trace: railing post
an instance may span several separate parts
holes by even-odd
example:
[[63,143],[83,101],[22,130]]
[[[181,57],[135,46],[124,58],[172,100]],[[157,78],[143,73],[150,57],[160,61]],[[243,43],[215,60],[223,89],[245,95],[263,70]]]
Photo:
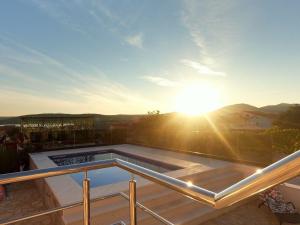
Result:
[[130,225],[135,225],[137,224],[136,207],[136,181],[133,179],[132,178],[129,182],[129,200],[130,216]]
[[87,171],[85,171],[85,175],[83,181],[83,217],[84,225],[88,225],[92,224],[90,222],[90,181],[87,176]]

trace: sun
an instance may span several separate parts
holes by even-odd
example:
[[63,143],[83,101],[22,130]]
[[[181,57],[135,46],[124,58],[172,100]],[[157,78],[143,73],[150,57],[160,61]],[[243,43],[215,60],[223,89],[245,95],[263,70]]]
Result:
[[221,105],[220,97],[218,89],[208,84],[203,84],[199,83],[201,84],[192,84],[185,87],[179,92],[176,98],[175,103],[175,111],[183,113],[189,115],[199,115],[204,114],[210,111],[212,111],[220,107]]

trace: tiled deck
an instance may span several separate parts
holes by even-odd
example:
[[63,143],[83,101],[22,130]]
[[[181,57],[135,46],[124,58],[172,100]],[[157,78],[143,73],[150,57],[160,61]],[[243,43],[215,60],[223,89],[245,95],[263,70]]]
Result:
[[[8,187],[8,199],[4,201],[0,202],[0,218],[17,216],[26,215],[39,211],[46,209],[45,205],[43,204],[41,196],[36,188],[33,183],[26,182],[18,184],[13,184]],[[270,213],[267,209],[263,207],[259,209],[257,207],[258,201],[253,201],[241,206],[234,210],[202,224],[203,225],[229,225],[227,224],[236,225],[277,225],[279,224],[275,216]],[[22,222],[16,223],[16,225],[55,225],[51,220],[50,216],[42,216],[42,217]]]
[[[259,201],[254,200],[243,205],[242,205],[230,212],[203,223],[200,225],[279,225],[279,223],[275,216],[265,207],[258,208]],[[287,225],[289,224],[284,224]]]
[[[224,161],[188,155],[186,154],[171,152],[159,149],[123,144],[125,145],[117,145],[97,147],[93,147],[74,149],[54,151],[50,151],[30,154],[31,162],[31,168],[36,168],[40,169],[54,167],[58,166],[48,157],[54,155],[87,152],[98,151],[112,149],[155,160],[158,160],[163,163],[170,163],[176,166],[182,167],[182,169],[166,172],[165,174],[172,177],[177,178],[182,176],[205,171],[211,169],[225,167],[232,164],[232,163]],[[73,203],[81,200],[82,189],[68,174],[63,176],[51,177],[45,179],[50,190],[49,195],[54,196],[53,198],[60,206]],[[123,191],[128,188],[128,181],[96,187],[91,190],[91,197],[93,198]],[[137,177],[137,183],[138,187],[151,183],[148,180]],[[253,167],[248,167],[252,169]]]
[[[35,186],[33,182],[27,182],[16,184],[12,184],[8,186],[8,199],[4,201],[0,202],[0,219],[24,216],[40,211],[45,210],[47,206],[42,202],[46,195],[48,204],[52,192],[63,200],[70,196],[70,200],[74,201],[74,196],[81,201],[82,191],[78,184],[72,184],[75,182],[70,176],[67,180],[68,175],[60,177],[47,178],[48,183],[52,184],[51,188],[54,188],[51,192],[44,186],[40,189]],[[172,164],[184,167],[183,169],[168,172],[169,176],[181,178],[185,176],[195,176],[203,182],[204,186],[206,181],[214,183],[210,180],[218,179],[218,185],[221,181],[228,182],[231,175],[224,180],[222,176],[218,178],[216,173],[216,169],[228,172],[228,168],[238,166],[242,171],[255,168],[250,167],[214,159],[210,159],[191,155],[132,145],[119,145],[108,147],[118,150],[155,159],[159,156],[160,161],[172,162]],[[226,213],[209,220],[203,223],[205,225],[221,225],[225,224],[238,225],[248,225],[252,224],[267,225],[279,224],[274,215],[267,209],[263,207],[260,209],[256,208],[258,204],[257,200],[252,200]],[[47,156],[57,154],[57,152],[46,152],[31,155],[31,159],[38,165],[38,168],[46,168],[56,166]],[[98,188],[100,191],[96,193],[97,188],[93,190],[91,192],[91,196],[102,196],[108,194],[107,191],[114,193],[128,189],[128,182],[125,182],[107,186],[107,188],[103,187]],[[18,225],[32,224],[43,225],[57,225],[52,221],[50,216],[45,216],[22,222],[16,224]],[[107,147],[90,148],[70,150],[62,150],[58,153],[67,155],[70,151],[75,152],[93,151],[101,149],[106,149]],[[138,180],[138,194],[141,194],[144,186],[145,193],[155,187],[145,186],[148,182],[142,179]],[[193,224],[200,223],[198,218],[205,218],[198,214],[205,211],[197,208],[195,210],[191,207],[196,218]],[[183,212],[181,208],[187,206],[191,206],[190,202],[187,204],[183,201],[180,210],[189,220],[186,224],[190,224],[191,215]],[[210,179],[202,179],[199,174],[205,175],[204,172],[210,173],[213,169],[214,176]],[[173,201],[177,197],[165,192],[156,198],[165,197]],[[160,206],[155,199],[146,199],[145,202],[151,204],[159,209]],[[165,210],[165,213],[169,215],[169,219],[172,220],[176,214],[173,209],[169,211]],[[112,214],[113,210],[106,213],[109,218],[115,217]],[[103,219],[101,205],[100,206],[99,216]],[[127,216],[127,209],[119,208],[115,210],[123,210]],[[46,194],[42,196],[38,190],[45,191]],[[230,184],[222,184],[223,189]],[[76,213],[81,216],[80,208]],[[64,201],[57,205],[66,205]],[[103,221],[104,225],[111,225]],[[233,173],[234,177],[238,174]],[[151,222],[147,224],[154,225]],[[60,179],[58,183],[56,179]],[[58,184],[59,188],[55,188]],[[78,192],[70,192],[74,190]],[[169,203],[165,204],[169,207]],[[70,215],[66,212],[66,216]],[[207,219],[213,217],[205,217]],[[106,203],[102,202],[107,207]]]

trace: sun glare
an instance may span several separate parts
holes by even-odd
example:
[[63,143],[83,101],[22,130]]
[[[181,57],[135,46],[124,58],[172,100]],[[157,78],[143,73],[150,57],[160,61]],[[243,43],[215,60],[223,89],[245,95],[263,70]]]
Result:
[[217,89],[212,86],[208,84],[193,84],[187,86],[180,91],[176,99],[176,111],[179,112],[189,115],[199,115],[204,114],[210,111],[212,111],[220,107],[221,105],[220,99],[219,92]]

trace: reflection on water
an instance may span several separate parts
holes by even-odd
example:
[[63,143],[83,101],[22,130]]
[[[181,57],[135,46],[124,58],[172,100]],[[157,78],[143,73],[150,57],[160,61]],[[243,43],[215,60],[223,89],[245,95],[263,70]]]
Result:
[[[132,157],[124,156],[119,154],[113,153],[106,153],[104,154],[98,153],[94,154],[85,154],[69,157],[67,156],[63,158],[59,158],[51,159],[59,166],[78,164],[88,162],[117,158],[146,168],[162,173],[169,171],[169,169],[164,168],[163,165],[155,165],[145,161]],[[107,168],[89,171],[88,176],[91,181],[91,187],[94,187],[111,184],[123,181],[129,180],[131,176],[128,172],[117,167],[110,167],[112,168]],[[77,173],[71,175],[78,184],[82,185],[82,182],[84,174],[82,173]]]

